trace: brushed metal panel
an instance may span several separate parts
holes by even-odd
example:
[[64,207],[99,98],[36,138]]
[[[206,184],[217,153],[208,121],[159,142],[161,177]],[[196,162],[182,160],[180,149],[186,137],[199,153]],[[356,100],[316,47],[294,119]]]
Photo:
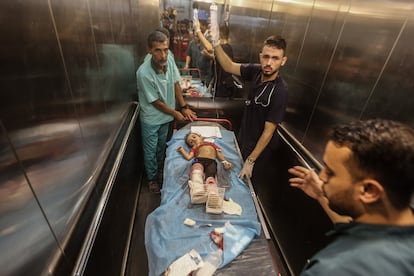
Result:
[[287,54],[288,60],[285,66],[281,69],[281,73],[285,78],[289,86],[289,106],[285,120],[289,126],[290,131],[296,135],[297,139],[302,140],[320,90],[334,49],[344,15],[340,11],[341,5],[344,1],[327,1],[304,1],[299,4],[294,3],[288,4],[279,4],[276,8],[274,24],[279,25],[287,42]]
[[[42,275],[47,269],[47,265],[44,260],[50,259],[50,252],[55,252],[57,248],[56,242],[54,237],[44,215],[43,215],[18,161],[9,140],[6,135],[2,122],[0,120],[0,211],[0,248],[1,256],[0,261],[1,275]],[[30,264],[29,268],[26,264]]]
[[412,34],[414,33],[414,13],[407,11],[406,21],[401,27],[400,35],[396,41],[395,46],[390,55],[390,57],[378,82],[374,89],[372,94],[362,115],[362,118],[372,118],[379,117],[396,120],[412,124],[414,124],[413,108],[414,106],[414,97],[412,97],[414,89],[414,78],[411,76],[414,71],[414,38]]
[[229,25],[230,31],[230,43],[233,47],[234,57],[235,60],[241,62],[258,61],[258,56],[265,38],[270,35],[269,31],[267,27],[272,7],[272,0],[257,1],[249,0],[247,1],[243,1],[243,5],[239,6],[235,3],[231,2],[231,12]]
[[[10,268],[10,275],[44,275],[49,269],[48,264],[54,265],[56,255],[64,247],[76,219],[81,211],[99,173],[98,169],[110,147],[130,100],[136,99],[135,71],[146,52],[145,40],[148,31],[158,27],[158,1],[146,0],[137,1],[121,0],[43,0],[22,2],[2,1],[0,7],[2,14],[0,28],[2,39],[0,46],[0,84],[2,88],[0,95],[0,119],[20,161],[21,174],[15,172],[16,165],[6,167],[0,178],[0,189],[10,187],[26,196],[31,186],[39,204],[33,198],[25,199],[27,203],[18,198],[21,209],[1,210],[0,255],[2,272]],[[0,151],[0,162],[10,162],[10,151],[2,147]],[[0,193],[0,202],[7,203],[14,198],[6,193]],[[18,228],[18,238],[12,233]],[[27,181],[23,177],[23,173],[27,175]]]
[[[344,22],[328,73],[314,110],[314,114],[308,126],[304,144],[319,156],[323,153],[323,145],[315,145],[316,141],[323,141],[329,128],[334,124],[359,119],[374,87],[379,77],[401,29],[405,19],[402,12],[395,12],[395,5],[392,13],[388,16],[383,16],[384,10],[379,9],[387,5],[383,2],[378,7],[378,1],[353,1]],[[377,6],[377,8],[368,9],[366,8]]]

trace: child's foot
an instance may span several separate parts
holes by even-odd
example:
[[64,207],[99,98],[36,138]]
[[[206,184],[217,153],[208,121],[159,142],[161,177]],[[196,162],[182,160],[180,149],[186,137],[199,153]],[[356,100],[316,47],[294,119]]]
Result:
[[205,183],[210,187],[213,186],[217,186],[217,183],[215,178],[211,176],[207,178]]

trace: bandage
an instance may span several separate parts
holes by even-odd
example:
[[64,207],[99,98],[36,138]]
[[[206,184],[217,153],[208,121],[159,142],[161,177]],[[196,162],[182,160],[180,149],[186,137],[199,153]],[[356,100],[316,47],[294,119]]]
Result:
[[235,202],[230,198],[228,201],[223,201],[223,212],[227,214],[234,215],[239,215],[239,217],[242,213],[242,207],[238,204]]
[[191,219],[187,218],[184,220],[184,224],[190,226],[194,226],[196,223],[197,222]]
[[166,276],[173,276],[188,275],[193,271],[197,270],[198,269],[204,265],[204,263],[201,257],[197,251],[193,249],[191,251],[176,260],[170,265],[165,273]]

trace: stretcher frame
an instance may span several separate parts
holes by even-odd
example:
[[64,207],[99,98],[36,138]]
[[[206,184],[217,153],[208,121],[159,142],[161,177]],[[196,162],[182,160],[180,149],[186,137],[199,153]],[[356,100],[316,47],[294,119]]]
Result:
[[[225,262],[226,265],[217,271],[215,275],[228,275],[225,273],[234,273],[238,274],[241,272],[252,269],[258,271],[261,275],[264,270],[266,275],[278,275],[277,268],[274,262],[269,244],[271,243],[268,229],[260,206],[250,179],[245,182],[245,191],[243,197],[250,193],[251,197],[249,210],[255,210],[256,224],[261,230],[251,239],[246,248],[238,253],[235,257],[228,262]],[[188,122],[180,128],[180,122],[174,122],[173,127],[174,134],[180,130],[190,130],[192,126],[217,126],[221,129],[232,131],[232,124],[228,119],[212,118],[198,118],[192,122]],[[226,132],[226,141],[229,142],[230,135],[232,142],[231,147],[233,148],[232,153],[233,158],[238,158],[242,163],[241,153],[234,133],[230,134]],[[166,195],[161,195],[167,197],[166,206],[171,207],[169,199],[171,191],[168,191]],[[159,252],[160,246],[155,246],[150,252]],[[174,247],[170,247],[169,242],[167,242],[167,250],[174,250]],[[235,180],[235,176],[238,172],[234,171],[232,174],[232,179]],[[240,218],[243,221],[252,215],[244,216]],[[165,219],[165,212],[157,221]],[[233,183],[238,187],[243,186],[239,180],[237,184]],[[149,226],[155,226],[150,221]],[[154,243],[148,242],[150,247]],[[165,267],[163,265],[154,267]],[[184,134],[181,132],[179,137]],[[149,274],[153,276],[158,274]],[[218,223],[223,219],[219,219]],[[159,237],[155,234],[155,238]],[[176,145],[175,142],[171,145]],[[168,166],[165,163],[165,168]],[[174,212],[171,216],[174,217]],[[168,164],[175,164],[174,162]],[[151,258],[152,262],[155,260]],[[152,217],[158,217],[156,215]]]

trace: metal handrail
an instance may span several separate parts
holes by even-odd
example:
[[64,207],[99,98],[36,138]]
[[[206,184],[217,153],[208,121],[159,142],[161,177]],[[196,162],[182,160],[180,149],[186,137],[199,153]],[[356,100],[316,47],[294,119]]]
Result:
[[76,263],[72,272],[72,276],[78,276],[83,275],[95,240],[110,196],[120,166],[127,146],[128,138],[133,129],[138,116],[138,108],[136,108],[127,129],[123,140],[117,155],[116,156],[114,163],[103,192],[99,202],[95,213],[89,228]]
[[[299,161],[302,165],[309,169],[316,168],[314,169],[321,170],[324,166],[314,157],[312,153],[311,153],[295,138],[283,125],[279,124],[277,128],[277,131],[279,135],[283,140],[291,149],[295,154]],[[309,159],[312,163],[312,164],[305,160]]]

